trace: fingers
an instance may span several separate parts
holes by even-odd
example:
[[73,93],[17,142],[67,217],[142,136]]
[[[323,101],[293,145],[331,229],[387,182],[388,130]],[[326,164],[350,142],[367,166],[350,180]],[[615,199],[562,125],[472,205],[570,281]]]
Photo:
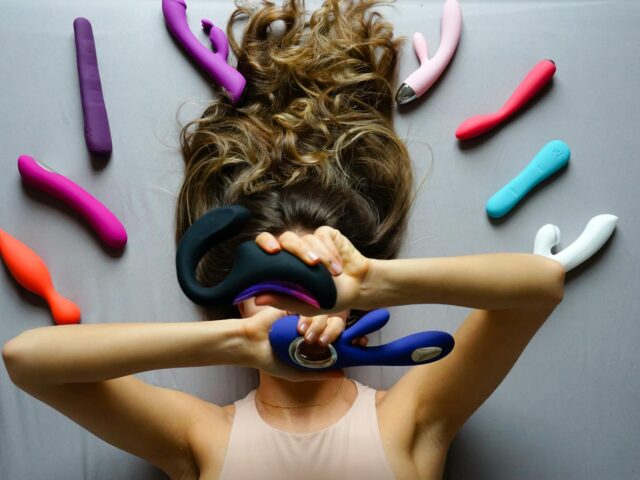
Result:
[[342,264],[341,257],[336,246],[328,232],[329,227],[321,227],[315,231],[321,233],[317,236],[314,234],[308,234],[301,236],[291,231],[286,231],[277,238],[273,235],[267,232],[260,233],[256,238],[256,243],[264,250],[271,254],[276,253],[282,249],[286,250],[301,259],[306,263],[310,265],[314,265],[320,262],[334,275],[339,275],[342,271]]
[[368,337],[364,336],[362,337],[361,337],[353,339],[351,343],[354,345],[357,345],[365,348],[368,343]]
[[311,234],[308,234],[301,237],[294,232],[288,231],[280,235],[278,239],[282,248],[297,256],[310,265],[314,265],[320,262],[330,271],[335,275],[341,274],[341,260],[337,251],[334,246],[327,245],[318,238]]
[[266,232],[261,232],[256,238],[256,242],[261,248],[269,253],[276,253],[281,250],[281,247],[275,236],[270,233]]
[[301,316],[298,323],[298,332],[304,336],[306,342],[310,344],[316,342],[320,345],[325,346],[334,342],[343,331],[345,327],[344,321],[341,317],[334,316],[321,315],[310,318]]
[[324,243],[328,243],[334,246],[339,258],[348,258],[352,255],[355,248],[348,238],[341,234],[340,230],[327,226],[320,227],[314,232],[317,237],[322,239]]
[[274,307],[269,307],[259,310],[255,315],[266,320],[276,320],[282,317],[287,315],[286,309],[281,309]]
[[337,258],[340,258],[339,246],[340,234],[339,230],[328,226],[321,226],[314,231],[314,235],[322,241],[326,245],[330,248]]
[[[268,305],[272,307],[264,310],[259,313],[273,322],[278,319],[286,315],[290,315],[294,312],[300,312],[297,328],[298,333],[304,336],[306,342],[310,344],[316,342],[321,345],[325,346],[336,341],[345,328],[345,322],[340,316],[317,315],[317,310],[303,302],[292,299],[286,295],[268,294],[262,294],[254,298],[255,305],[260,306]],[[356,338],[351,341],[351,345],[358,345],[364,347],[368,344],[368,336],[362,336]]]
[[332,274],[337,275],[342,274],[341,258],[335,246],[331,243],[327,244],[321,239],[313,235],[306,235],[301,239],[308,244],[311,252],[315,253],[323,264]]
[[328,318],[327,325],[324,330],[324,331],[319,337],[318,343],[323,346],[325,346],[336,341],[339,336],[341,335],[345,328],[345,323],[342,318],[333,316],[333,317]]
[[306,342],[312,344],[323,334],[327,324],[328,316],[324,315],[319,316],[311,317],[300,317],[298,324],[298,332],[303,335]]

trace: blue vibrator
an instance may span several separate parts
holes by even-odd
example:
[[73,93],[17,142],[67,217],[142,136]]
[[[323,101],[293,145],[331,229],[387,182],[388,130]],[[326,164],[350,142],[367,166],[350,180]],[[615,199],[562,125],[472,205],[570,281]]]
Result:
[[297,331],[298,315],[283,316],[273,324],[269,334],[270,343],[277,357],[282,361],[295,368],[309,370],[331,370],[364,365],[376,365],[399,366],[425,364],[439,360],[449,354],[454,346],[454,339],[449,333],[438,331],[428,331],[416,333],[379,346],[363,347],[350,343],[355,339],[380,329],[388,322],[390,314],[386,309],[377,309],[366,314],[352,325],[344,330],[335,342],[325,347],[315,344],[307,344]]

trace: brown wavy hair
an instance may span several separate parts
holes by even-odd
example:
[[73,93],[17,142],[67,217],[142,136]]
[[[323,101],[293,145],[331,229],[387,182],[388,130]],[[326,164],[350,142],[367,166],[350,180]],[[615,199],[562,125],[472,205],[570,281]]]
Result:
[[[230,47],[237,59],[237,68],[248,80],[242,100],[234,107],[227,92],[219,88],[219,98],[206,109],[200,118],[189,123],[181,131],[181,142],[185,165],[185,176],[178,198],[176,220],[177,242],[190,225],[211,208],[239,203],[252,211],[252,218],[242,233],[212,249],[203,259],[198,268],[199,280],[206,285],[218,284],[231,270],[234,247],[266,230],[277,235],[287,230],[312,231],[324,224],[341,230],[366,257],[385,259],[396,257],[404,237],[408,213],[413,201],[413,175],[407,148],[393,130],[392,119],[398,51],[403,39],[394,39],[392,26],[372,7],[392,2],[376,0],[328,0],[307,18],[303,0],[284,0],[282,7],[263,0],[257,8],[238,1],[227,26]],[[235,39],[232,26],[241,18],[247,17],[247,23],[240,46]]]

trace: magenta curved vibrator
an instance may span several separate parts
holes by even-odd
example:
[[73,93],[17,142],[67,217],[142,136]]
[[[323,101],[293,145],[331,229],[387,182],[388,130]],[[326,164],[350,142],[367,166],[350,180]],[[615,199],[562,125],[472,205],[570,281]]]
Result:
[[598,251],[607,241],[610,237],[615,229],[618,217],[610,214],[603,214],[594,217],[588,222],[584,230],[578,238],[570,245],[563,250],[555,254],[552,253],[552,248],[560,243],[561,238],[559,228],[551,224],[547,224],[540,228],[536,235],[534,243],[533,253],[547,257],[557,261],[565,266],[566,271],[573,269],[585,261]]
[[437,80],[449,64],[457,48],[461,34],[462,22],[462,16],[460,6],[457,0],[446,0],[444,4],[441,25],[441,37],[439,46],[435,55],[429,60],[427,43],[423,35],[418,32],[414,34],[413,39],[414,49],[422,65],[405,80],[396,93],[396,103],[401,104],[406,104],[411,102],[423,95]]
[[182,45],[185,50],[216,83],[228,91],[234,104],[240,100],[246,84],[246,79],[241,73],[227,63],[228,47],[228,40],[222,30],[214,26],[210,20],[203,20],[202,24],[204,31],[209,33],[211,42],[215,52],[210,51],[195,37],[189,28],[186,16],[187,6],[185,0],[162,0],[162,8],[167,28],[176,41]]
[[88,223],[92,226],[104,243],[110,247],[118,249],[124,247],[127,241],[127,234],[122,224],[111,211],[95,198],[71,180],[45,166],[28,155],[21,155],[18,159],[18,168],[24,182],[33,187],[43,191],[66,203],[86,219]]

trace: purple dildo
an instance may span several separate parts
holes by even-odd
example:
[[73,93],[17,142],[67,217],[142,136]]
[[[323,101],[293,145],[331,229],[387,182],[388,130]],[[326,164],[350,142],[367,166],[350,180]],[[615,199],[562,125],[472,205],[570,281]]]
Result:
[[80,17],[75,19],[73,24],[76,49],[77,65],[84,121],[84,130],[87,147],[92,153],[106,155],[112,152],[112,142],[106,108],[99,74],[95,44],[91,23],[85,18]]
[[239,294],[236,297],[233,302],[234,305],[239,303],[251,297],[256,296],[262,293],[269,293],[276,292],[288,295],[303,301],[317,308],[321,308],[318,302],[311,293],[307,291],[302,287],[291,282],[273,281],[268,281],[266,282],[260,282],[244,290]]
[[162,9],[167,27],[171,34],[183,47],[187,52],[209,75],[216,83],[228,91],[234,104],[238,102],[242,95],[246,84],[246,78],[233,67],[227,64],[228,48],[228,41],[223,31],[215,26],[208,20],[202,20],[204,31],[209,33],[212,44],[215,51],[211,52],[195,37],[189,28],[186,16],[187,6],[185,0],[162,0]]

